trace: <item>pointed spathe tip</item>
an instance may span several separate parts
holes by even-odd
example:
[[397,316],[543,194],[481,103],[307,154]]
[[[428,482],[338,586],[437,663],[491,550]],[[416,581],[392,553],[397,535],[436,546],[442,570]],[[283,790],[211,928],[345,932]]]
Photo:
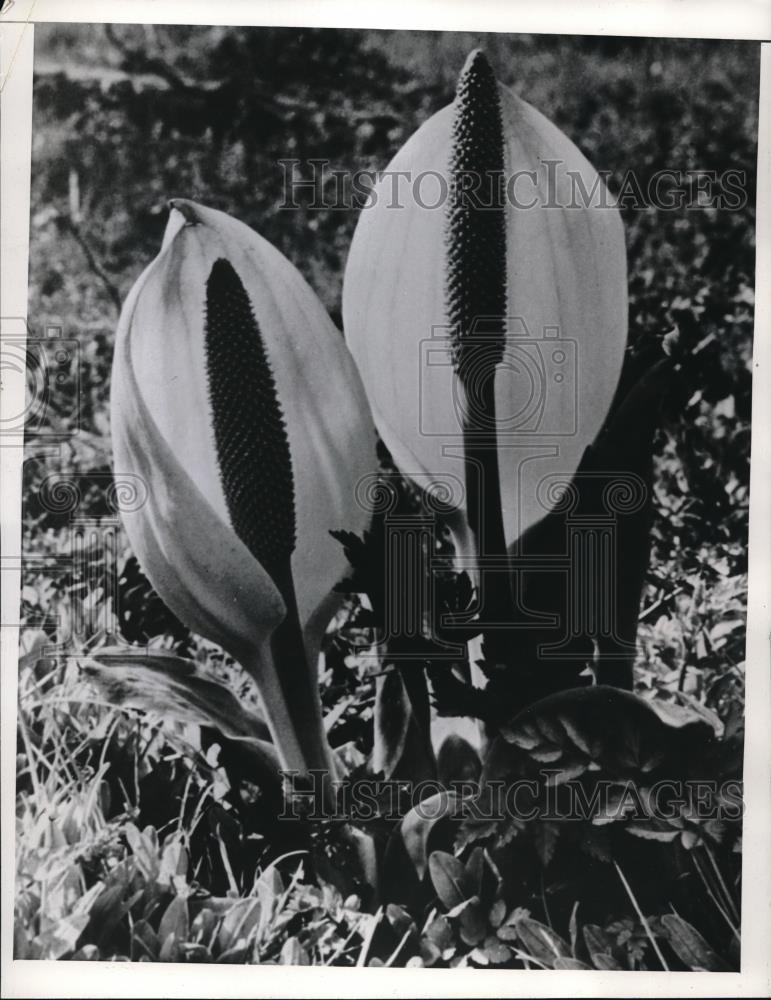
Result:
[[201,224],[201,219],[198,204],[188,199],[176,198],[172,198],[167,203],[171,212],[177,211],[181,214],[186,224],[190,225]]
[[186,199],[173,198],[168,201],[169,215],[164,233],[162,244],[162,250],[166,249],[181,230],[187,227],[202,224],[202,219],[200,214],[199,207],[196,203]]

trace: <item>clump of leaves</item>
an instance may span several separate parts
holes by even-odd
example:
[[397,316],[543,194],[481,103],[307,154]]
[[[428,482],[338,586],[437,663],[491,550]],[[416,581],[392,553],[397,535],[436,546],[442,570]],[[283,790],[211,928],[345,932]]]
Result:
[[80,848],[47,852],[46,860],[30,873],[30,888],[16,916],[15,949],[16,958],[54,958],[192,962],[284,964],[351,964],[371,918],[359,912],[358,898],[343,900],[333,886],[305,884],[302,861],[289,878],[282,875],[277,865],[270,865],[258,875],[248,895],[210,896],[189,878],[190,859],[180,834],[161,839],[153,826],[140,831],[132,822],[113,827],[100,845],[100,877],[88,887]]

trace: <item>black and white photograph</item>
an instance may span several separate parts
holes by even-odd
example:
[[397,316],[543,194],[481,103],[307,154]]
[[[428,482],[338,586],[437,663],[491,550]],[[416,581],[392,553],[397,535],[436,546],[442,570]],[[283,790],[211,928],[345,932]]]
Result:
[[[494,996],[555,988],[587,997],[613,971],[631,992],[671,996],[697,973],[699,995],[738,995],[755,914],[768,932],[768,898],[746,897],[767,879],[768,841],[768,718],[746,731],[749,712],[767,712],[767,610],[760,592],[760,660],[748,652],[748,580],[762,580],[770,553],[750,541],[751,455],[753,519],[768,485],[754,467],[769,445],[752,418],[768,389],[758,369],[759,222],[761,45],[757,38],[667,37],[663,21],[635,34],[326,26],[210,24],[111,21],[108,2],[98,22],[36,23],[4,60],[31,58],[27,193],[10,208],[24,223],[14,296],[2,305],[2,375],[23,387],[14,407],[4,389],[0,452],[18,471],[20,502],[3,494],[4,571],[15,587],[3,615],[4,850],[13,968],[110,962],[182,970],[194,996],[198,966],[270,966],[289,996],[297,969],[411,971],[403,991],[438,990],[432,973],[456,971]],[[761,786],[754,813],[746,772]]]

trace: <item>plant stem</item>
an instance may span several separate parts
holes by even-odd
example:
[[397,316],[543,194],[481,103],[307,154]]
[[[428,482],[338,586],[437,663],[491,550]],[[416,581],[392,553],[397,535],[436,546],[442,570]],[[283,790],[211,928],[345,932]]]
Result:
[[[476,538],[478,555],[483,560],[485,556],[502,556],[506,554],[505,534],[502,515],[496,422],[495,385],[495,369],[492,365],[483,375],[479,393],[475,396],[475,404],[467,414],[464,430],[464,446],[466,469],[467,506],[470,524]],[[502,631],[496,627],[504,624],[508,619],[511,607],[511,597],[507,574],[498,572],[483,574],[480,567],[479,579],[484,581],[481,597],[481,616],[488,627],[485,628],[485,647],[488,654],[503,655]]]
[[661,964],[664,971],[670,971],[665,959],[659,947],[655,937],[646,918],[643,913],[629,883],[623,873],[619,865],[614,861],[614,866],[638,916],[649,940]]
[[324,734],[315,663],[312,669],[308,662],[291,573],[289,560],[275,577],[287,607],[286,619],[273,631],[268,644],[243,665],[256,681],[263,702],[270,731],[282,765],[287,770],[297,771],[303,776],[312,771],[322,772],[323,807],[334,815],[335,799],[334,781],[338,776],[333,754]]

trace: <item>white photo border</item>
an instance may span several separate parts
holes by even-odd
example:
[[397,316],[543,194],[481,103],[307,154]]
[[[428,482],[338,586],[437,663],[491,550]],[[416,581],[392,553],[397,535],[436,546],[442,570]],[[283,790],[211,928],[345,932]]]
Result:
[[[12,961],[14,868],[14,775],[21,535],[21,484],[22,446],[0,448],[2,483],[2,586],[1,639],[2,827],[1,945],[3,997],[297,997],[355,995],[362,997],[609,996],[668,997],[683,996],[746,997],[771,995],[771,649],[769,644],[771,583],[771,392],[767,381],[771,366],[771,43],[762,44],[757,189],[757,236],[747,641],[744,853],[746,872],[742,897],[742,971],[738,973],[550,972],[473,970],[296,968],[133,963]],[[339,0],[221,0],[215,5],[198,0],[17,0],[6,2],[0,17],[0,221],[0,316],[6,319],[26,318],[30,207],[30,166],[34,24],[48,22],[99,22],[264,25],[488,31],[765,40],[771,38],[771,7],[747,0],[632,0],[620,4],[567,0],[540,0],[539,4],[483,0]],[[24,372],[3,372],[2,405],[4,414],[21,412],[24,404]]]

